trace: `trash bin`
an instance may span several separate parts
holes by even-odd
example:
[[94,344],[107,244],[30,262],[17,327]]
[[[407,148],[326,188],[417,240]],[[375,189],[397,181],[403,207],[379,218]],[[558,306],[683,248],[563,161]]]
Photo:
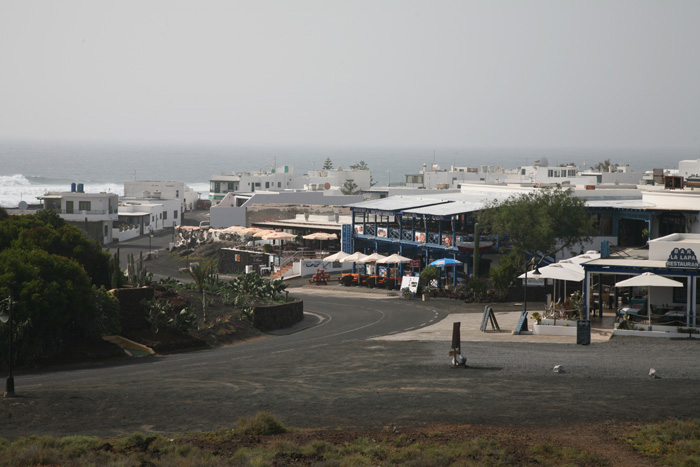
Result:
[[246,273],[250,273],[254,271],[254,269],[253,265],[246,265],[245,267],[245,271]]

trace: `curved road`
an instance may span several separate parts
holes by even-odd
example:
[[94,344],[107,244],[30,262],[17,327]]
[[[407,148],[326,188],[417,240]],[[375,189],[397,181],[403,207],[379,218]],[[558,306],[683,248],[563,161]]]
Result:
[[[340,296],[305,296],[305,320],[297,326],[274,334],[268,338],[222,348],[147,358],[124,363],[65,370],[16,375],[16,391],[21,397],[1,405],[6,414],[0,414],[8,423],[0,424],[0,438],[33,433],[69,434],[74,433],[102,434],[146,430],[165,431],[208,430],[233,426],[239,417],[269,409],[297,427],[308,424],[324,426],[335,417],[333,403],[365,373],[380,370],[366,368],[358,350],[384,356],[387,360],[398,358],[390,350],[367,339],[426,326],[438,320],[441,314],[412,301],[409,307],[406,302],[393,299],[369,299],[359,294],[340,294]],[[320,402],[324,400],[330,410],[324,414]]]
[[[136,431],[180,432],[233,428],[238,418],[269,410],[289,426],[321,428],[377,428],[442,423],[462,423],[479,425],[562,426],[598,426],[605,421],[656,421],[674,417],[683,418],[700,417],[697,395],[700,386],[699,339],[616,338],[587,346],[514,340],[507,342],[462,342],[462,349],[468,360],[468,368],[452,368],[449,363],[450,335],[439,341],[392,341],[392,334],[429,325],[442,317],[440,301],[409,301],[330,288],[294,290],[305,299],[306,320],[297,327],[265,339],[225,348],[135,360],[123,364],[16,375],[17,399],[4,399],[0,405],[0,437],[10,438],[24,434],[93,434],[106,435]],[[565,373],[553,373],[553,365],[563,365]],[[649,368],[656,368],[658,378],[649,378]]]

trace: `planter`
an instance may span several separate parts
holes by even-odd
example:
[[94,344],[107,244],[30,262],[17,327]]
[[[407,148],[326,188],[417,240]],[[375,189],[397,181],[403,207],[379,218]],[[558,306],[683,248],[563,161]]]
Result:
[[556,326],[552,325],[540,324],[541,325],[535,324],[533,326],[533,334],[536,335],[561,336],[569,336],[576,337],[577,333],[577,327],[574,321],[574,325],[563,326],[557,325]]
[[[636,325],[636,326],[643,329],[634,330],[620,329],[615,328],[613,331],[613,336],[651,337],[649,338],[665,338],[688,339],[688,333],[678,333],[676,327],[666,326],[656,326],[652,325],[652,330],[648,331],[648,325]],[[700,334],[692,334],[692,338],[696,339],[700,338]]]
[[[569,326],[576,326],[576,320],[564,319],[557,319],[556,322],[556,326],[563,326],[565,322]],[[555,325],[554,320],[550,318],[542,318],[541,321],[541,325]]]

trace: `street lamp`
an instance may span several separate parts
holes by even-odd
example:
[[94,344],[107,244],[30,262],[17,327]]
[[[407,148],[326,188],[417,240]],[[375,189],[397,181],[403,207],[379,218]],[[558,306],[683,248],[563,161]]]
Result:
[[[523,311],[527,312],[527,303],[528,275],[528,269],[527,271],[528,266],[526,265],[525,277],[524,298],[524,309]],[[536,279],[538,279],[541,274],[538,267],[538,266],[537,262],[535,265],[535,269],[532,273],[532,275]]]
[[13,359],[12,346],[13,337],[12,318],[12,314],[14,302],[10,296],[1,301],[0,303],[2,310],[0,313],[0,322],[5,323],[9,322],[9,352],[8,356],[9,364],[9,374],[6,383],[6,390],[3,397],[15,397],[14,386],[14,380],[12,372]]

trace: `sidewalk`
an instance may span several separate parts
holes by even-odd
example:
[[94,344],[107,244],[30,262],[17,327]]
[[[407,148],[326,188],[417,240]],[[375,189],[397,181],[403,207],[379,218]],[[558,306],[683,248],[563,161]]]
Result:
[[[521,315],[521,311],[494,311],[501,332],[496,331],[489,325],[486,332],[480,332],[483,314],[471,313],[452,313],[439,322],[423,328],[392,335],[375,338],[375,340],[396,341],[442,341],[451,342],[454,322],[460,322],[460,335],[462,343],[471,342],[492,342],[547,343],[576,344],[576,336],[554,336],[536,335],[529,333],[513,334]],[[597,319],[591,320],[591,343],[608,341],[612,335],[614,317],[610,316],[601,320]],[[529,319],[527,324],[531,327],[533,320]]]
[[[488,304],[484,303],[466,303],[461,300],[442,298],[431,298],[424,302],[419,298],[408,301],[411,305],[445,312],[449,315],[435,324],[418,329],[376,338],[374,340],[395,341],[442,341],[451,342],[453,326],[453,322],[461,322],[460,333],[462,342],[519,342],[576,344],[576,336],[555,336],[535,335],[527,332],[517,335],[513,334],[521,315],[523,303],[509,302]],[[402,300],[396,291],[389,291],[380,288],[370,289],[366,287],[345,287],[330,283],[325,286],[309,285],[307,280],[298,280],[290,281],[289,293],[343,297],[356,296],[365,298]],[[591,321],[591,343],[608,341],[612,335],[615,317],[611,312],[602,319],[594,317]],[[489,324],[487,332],[480,331],[485,305],[491,305],[501,331],[494,331]],[[544,310],[544,302],[528,302],[529,312]],[[534,320],[528,318],[528,326],[531,331]]]

